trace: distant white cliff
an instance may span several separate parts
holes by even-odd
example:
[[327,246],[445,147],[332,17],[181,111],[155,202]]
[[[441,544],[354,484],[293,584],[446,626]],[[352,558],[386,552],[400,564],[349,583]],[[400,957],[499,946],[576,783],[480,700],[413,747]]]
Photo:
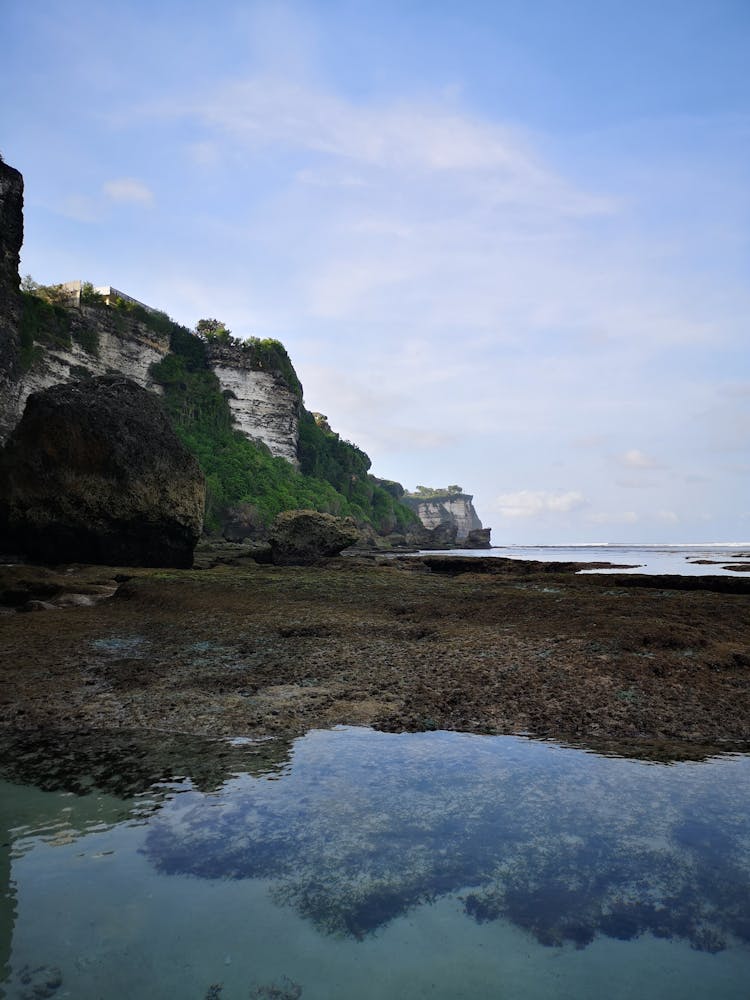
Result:
[[458,543],[465,541],[471,532],[482,530],[483,526],[473,506],[473,496],[463,493],[434,491],[434,495],[426,496],[407,494],[401,500],[414,510],[424,527],[430,530],[440,527],[455,527],[456,531],[455,538]]

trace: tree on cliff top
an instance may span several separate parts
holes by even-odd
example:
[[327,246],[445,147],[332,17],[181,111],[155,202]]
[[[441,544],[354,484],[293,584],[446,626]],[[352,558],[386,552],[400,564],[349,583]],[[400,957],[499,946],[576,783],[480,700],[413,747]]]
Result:
[[463,493],[462,487],[456,484],[452,484],[444,488],[432,488],[421,485],[417,485],[414,493],[406,495],[421,498],[430,498],[449,495],[458,495]]
[[209,342],[213,341],[224,342],[228,343],[232,339],[230,330],[226,327],[224,323],[214,318],[205,318],[199,320],[196,325],[196,333]]

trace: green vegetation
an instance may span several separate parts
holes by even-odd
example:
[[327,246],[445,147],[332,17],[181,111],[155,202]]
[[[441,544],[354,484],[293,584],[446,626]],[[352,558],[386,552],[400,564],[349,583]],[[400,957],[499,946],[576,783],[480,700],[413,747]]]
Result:
[[231,335],[231,331],[227,328],[223,322],[213,318],[205,318],[199,320],[196,325],[196,333],[207,341],[215,341],[221,343],[229,343],[234,340]]
[[212,346],[229,347],[238,352],[251,369],[278,373],[287,385],[301,400],[304,392],[285,348],[278,340],[268,338],[264,339],[250,337],[244,340],[232,336],[230,331],[219,319],[200,319],[196,325],[196,334]]
[[455,496],[463,493],[462,486],[453,484],[446,487],[440,488],[434,488],[417,485],[416,490],[412,493],[406,492],[405,497],[409,499],[425,499],[442,498]]
[[165,312],[148,309],[137,303],[116,296],[110,303],[108,307],[94,291],[95,298],[85,299],[82,291],[81,301],[85,304],[94,305],[99,305],[103,308],[111,308],[123,313],[140,322],[156,333],[162,335],[170,335],[175,323]]
[[394,484],[389,488],[368,473],[371,463],[369,456],[356,446],[342,439],[330,429],[325,418],[317,417],[303,408],[300,416],[298,454],[302,473],[327,480],[346,498],[357,518],[370,523],[380,532],[400,531],[416,523],[416,517],[410,509],[400,503],[393,490]]
[[67,300],[61,286],[39,286],[28,275],[23,281],[21,291],[22,306],[20,330],[20,363],[22,371],[27,371],[43,353],[45,347],[66,350],[70,350],[74,341],[88,353],[94,357],[98,356],[99,340],[96,330],[83,319],[78,320],[66,304]]
[[[229,508],[251,504],[262,523],[269,524],[277,514],[286,509],[309,508],[342,516],[352,516],[359,524],[368,524],[381,533],[404,530],[418,523],[415,513],[399,501],[403,491],[399,484],[370,476],[370,459],[361,449],[339,437],[324,419],[311,414],[302,405],[302,387],[284,346],[278,340],[253,338],[242,341],[233,337],[225,325],[216,319],[200,320],[195,334],[166,315],[119,297],[107,303],[89,282],[81,286],[81,305],[113,312],[124,333],[126,317],[139,321],[158,334],[169,337],[171,352],[151,368],[152,378],[163,387],[166,407],[178,436],[197,457],[207,481],[206,529],[211,532],[218,530]],[[300,400],[298,470],[284,459],[272,457],[265,445],[252,442],[235,429],[228,400],[209,364],[225,346],[249,368],[277,374]],[[69,350],[74,340],[90,354],[98,355],[98,334],[86,314],[71,308],[70,298],[60,286],[45,288],[26,278],[22,287],[21,364],[26,371],[49,346]],[[78,365],[70,371],[81,378],[88,372]]]
[[[389,520],[399,524],[411,523],[412,513],[400,507],[386,491],[374,484],[366,474],[370,460],[359,449],[338,440],[337,434],[322,442],[313,432],[307,436],[306,464],[319,470],[317,475],[296,469],[283,459],[272,457],[265,447],[251,442],[233,428],[231,411],[216,377],[208,367],[207,343],[173,323],[170,354],[152,368],[152,377],[165,389],[165,402],[178,435],[199,460],[207,481],[206,527],[210,531],[217,531],[227,508],[250,503],[266,525],[280,512],[287,509],[308,508],[343,516],[352,515],[358,520],[387,528]],[[345,481],[355,468],[365,474],[365,485]],[[302,426],[315,426],[314,418],[303,410]],[[345,488],[339,491],[329,476]]]
[[298,397],[302,399],[303,389],[284,346],[277,340],[269,338],[263,339],[251,337],[243,341],[234,340],[235,344],[239,346],[245,358],[249,360],[250,367],[256,370],[270,371],[279,373],[288,386]]

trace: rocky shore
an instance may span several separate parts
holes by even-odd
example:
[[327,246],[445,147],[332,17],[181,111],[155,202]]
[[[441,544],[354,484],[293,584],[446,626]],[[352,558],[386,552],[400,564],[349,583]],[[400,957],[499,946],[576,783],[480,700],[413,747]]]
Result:
[[682,741],[728,745],[750,740],[750,580],[721,577],[580,576],[550,564],[503,566],[503,560],[465,560],[448,571],[433,558],[338,557],[318,566],[262,566],[237,549],[237,558],[197,558],[203,569],[169,570],[76,566],[57,567],[5,566],[0,571],[0,630],[3,649],[0,724],[5,730],[153,730],[209,736],[293,736],[312,728],[356,723],[388,731],[446,729],[480,733],[528,733],[561,740]]

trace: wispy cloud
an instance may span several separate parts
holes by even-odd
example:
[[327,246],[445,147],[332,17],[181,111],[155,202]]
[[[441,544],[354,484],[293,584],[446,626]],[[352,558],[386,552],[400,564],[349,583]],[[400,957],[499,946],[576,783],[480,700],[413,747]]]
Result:
[[664,467],[657,459],[645,453],[639,449],[634,448],[628,450],[617,458],[620,464],[627,468],[645,470],[652,470],[663,469]]
[[[373,103],[357,102],[310,85],[268,76],[220,85],[211,93],[189,100],[161,101],[146,110],[146,114],[192,120],[213,135],[222,135],[248,150],[276,146],[313,154],[317,159],[296,174],[301,181],[323,186],[366,185],[367,179],[352,170],[426,173],[435,176],[472,175],[486,205],[519,204],[542,205],[564,215],[600,215],[616,211],[617,201],[605,195],[580,190],[541,160],[520,130],[485,121],[447,103],[407,100]],[[332,164],[344,167],[345,173],[330,169]],[[206,144],[202,141],[191,146],[192,151]]]
[[122,202],[146,205],[152,204],[154,200],[154,195],[151,189],[143,182],[135,178],[126,178],[112,179],[104,183],[102,189],[106,197],[116,202]]
[[[683,241],[679,219],[698,202],[708,216],[717,186],[715,171],[691,173],[690,196],[660,215],[661,200],[670,191],[667,169],[646,184],[620,174],[607,138],[587,137],[598,158],[589,162],[570,136],[533,133],[471,108],[464,94],[421,89],[395,98],[357,95],[320,84],[322,72],[302,79],[295,59],[282,74],[269,58],[247,79],[201,83],[201,90],[155,101],[109,124],[171,136],[175,177],[187,185],[183,202],[197,208],[176,221],[181,240],[173,275],[158,278],[167,292],[182,283],[186,293],[175,297],[190,323],[199,315],[221,315],[237,334],[275,335],[286,343],[299,370],[309,405],[327,412],[335,429],[367,449],[380,472],[414,483],[465,482],[483,509],[520,535],[605,524],[634,526],[632,534],[667,523],[666,511],[687,522],[682,493],[690,493],[692,510],[705,501],[700,482],[684,480],[685,470],[714,472],[718,448],[741,448],[748,435],[741,413],[748,389],[741,375],[716,374],[722,350],[743,345],[746,291],[723,285],[704,264],[698,230]],[[114,178],[98,198],[105,215],[122,204],[151,205],[155,199],[136,161],[109,169],[134,176]],[[507,491],[507,484],[532,483],[537,489]]]
[[502,517],[513,518],[532,518],[548,514],[567,513],[584,507],[587,502],[583,494],[577,491],[557,492],[522,490],[516,492],[503,494],[497,497],[491,509]]

